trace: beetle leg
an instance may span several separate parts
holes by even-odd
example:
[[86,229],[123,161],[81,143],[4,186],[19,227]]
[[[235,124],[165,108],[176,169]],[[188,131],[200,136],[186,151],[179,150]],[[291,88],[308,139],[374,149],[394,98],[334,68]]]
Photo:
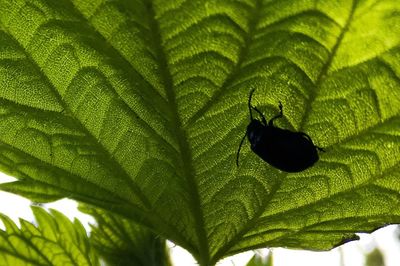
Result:
[[241,141],[237,152],[236,159],[236,164],[238,168],[239,166],[239,157],[241,148],[246,136],[247,136],[247,130],[246,133],[243,137]]
[[283,117],[283,106],[281,102],[279,102],[279,107],[280,113],[272,118],[272,119],[269,120],[268,124],[269,126],[273,126],[273,122],[275,119]]
[[[313,143],[311,137],[305,133],[304,132],[300,132],[301,135],[305,137],[312,143]],[[315,144],[314,146],[317,150],[321,152],[325,152],[325,149],[317,146]]]
[[251,105],[252,109],[253,109],[261,116],[263,124],[266,125],[267,125],[267,124],[266,120],[264,116],[261,112],[262,111],[259,111],[256,107],[252,106]]
[[316,149],[321,152],[325,152],[325,149],[317,146],[315,146]]
[[310,136],[303,132],[299,132],[300,134],[306,138],[311,142],[312,142],[312,140]]

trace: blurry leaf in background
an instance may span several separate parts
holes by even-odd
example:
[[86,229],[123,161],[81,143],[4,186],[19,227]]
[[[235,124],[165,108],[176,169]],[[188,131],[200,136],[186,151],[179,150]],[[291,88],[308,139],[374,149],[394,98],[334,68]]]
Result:
[[55,210],[50,210],[50,214],[40,207],[32,207],[37,226],[27,221],[20,219],[21,228],[18,228],[14,222],[10,220],[7,216],[0,214],[0,218],[6,227],[5,231],[0,231],[0,265],[5,266],[28,266],[26,265],[55,266],[75,265],[84,266],[99,266],[99,259],[90,244],[84,228],[80,222],[76,219],[72,222],[62,214]]
[[135,266],[169,266],[171,265],[166,244],[166,240],[143,227],[136,224],[130,220],[125,219],[118,215],[110,213],[84,205],[81,205],[79,209],[85,213],[92,215],[96,220],[96,225],[92,225],[90,240],[92,245],[103,260],[110,266],[126,266],[130,265]]
[[376,248],[375,247],[372,251],[366,254],[366,261],[365,266],[385,266],[384,258],[382,253],[380,249]]
[[[357,238],[356,232],[370,232],[386,224],[400,222],[400,0],[278,0],[151,0],[0,0],[0,169],[17,178],[17,182],[0,185],[2,189],[44,202],[66,197],[110,210],[149,228],[154,233],[172,241],[189,251],[202,266],[211,265],[230,255],[263,247],[288,247],[325,251]],[[235,166],[235,152],[249,122],[247,100],[250,89],[256,89],[252,103],[269,118],[277,114],[279,100],[283,103],[284,116],[276,121],[276,126],[308,133],[316,145],[326,148],[317,164],[303,172],[287,174],[269,166],[250,150],[248,142],[242,147],[240,167]]]
[[273,255],[272,250],[269,250],[269,252],[267,256],[263,256],[256,253],[258,252],[255,252],[254,256],[251,259],[246,265],[247,266],[273,266]]

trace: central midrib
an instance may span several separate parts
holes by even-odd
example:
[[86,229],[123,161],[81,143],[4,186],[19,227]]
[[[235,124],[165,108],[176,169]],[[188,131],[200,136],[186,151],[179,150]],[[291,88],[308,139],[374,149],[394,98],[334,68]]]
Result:
[[176,135],[183,165],[183,171],[184,177],[187,183],[188,194],[190,198],[190,210],[194,219],[194,225],[199,246],[198,245],[198,250],[193,249],[191,252],[197,252],[194,255],[200,265],[205,266],[210,264],[209,249],[206,231],[205,230],[204,216],[200,200],[198,186],[195,179],[195,172],[191,160],[192,156],[186,133],[182,126],[182,123],[178,113],[175,91],[174,91],[172,78],[168,65],[165,52],[162,46],[162,41],[158,22],[155,18],[155,13],[151,1],[147,1],[148,5],[147,5],[150,16],[150,27],[156,48],[162,79],[164,83],[168,102],[171,109],[172,117],[172,126]]

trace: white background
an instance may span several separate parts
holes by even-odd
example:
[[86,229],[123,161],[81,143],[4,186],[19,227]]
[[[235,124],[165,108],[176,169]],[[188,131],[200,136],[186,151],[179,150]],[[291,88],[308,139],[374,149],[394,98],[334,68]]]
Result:
[[[384,254],[386,266],[400,266],[400,242],[395,236],[396,226],[388,226],[370,234],[360,234],[361,240],[348,243],[340,247],[328,252],[316,252],[293,250],[278,248],[273,248],[274,260],[274,266],[296,266],[300,265],[315,266],[364,266],[364,253],[371,251],[374,247],[378,246]],[[30,201],[18,196],[4,192],[0,192],[0,212],[8,216],[18,224],[18,219],[22,218],[28,221],[33,221],[33,215],[30,209]],[[46,208],[53,208],[59,210],[71,219],[76,217],[89,229],[88,223],[94,223],[94,221],[90,216],[83,214],[78,211],[76,202],[66,199],[45,205]],[[172,243],[168,243],[174,266],[191,266],[197,265],[189,253]],[[252,252],[241,253],[235,256],[224,259],[217,264],[220,266],[238,266],[245,265],[255,252],[266,255],[269,251],[265,249]],[[14,179],[0,173],[0,183],[13,181]],[[4,228],[0,221],[0,228]]]

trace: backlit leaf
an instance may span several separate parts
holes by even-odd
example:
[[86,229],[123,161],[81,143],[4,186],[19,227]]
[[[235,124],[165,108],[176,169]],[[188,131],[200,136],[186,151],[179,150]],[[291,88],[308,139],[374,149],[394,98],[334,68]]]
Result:
[[131,220],[125,219],[120,216],[84,205],[80,206],[80,210],[93,216],[96,220],[96,224],[92,226],[90,234],[91,243],[98,253],[106,262],[108,266],[120,266],[124,265],[147,266],[167,266],[171,265],[167,249],[166,240],[143,227],[138,225]]
[[[326,250],[357,238],[355,232],[369,232],[387,224],[400,222],[400,2],[396,0],[141,0],[12,0],[0,0],[0,166],[3,171],[16,177],[21,181],[1,186],[5,190],[21,194],[40,202],[69,197],[113,211],[146,226],[190,251],[202,266],[213,264],[223,257],[251,249],[274,246]],[[248,143],[242,149],[239,169],[235,164],[236,151],[248,123],[247,99],[250,89],[256,89],[253,102],[269,119],[278,113],[278,101],[283,103],[284,118],[277,120],[277,126],[308,133],[316,145],[326,148],[317,164],[304,172],[287,174],[271,167],[250,151]]]
[[20,229],[7,216],[0,214],[0,218],[5,226],[5,231],[0,231],[0,259],[1,265],[8,266],[46,265],[51,266],[63,266],[67,265],[94,266],[100,265],[98,258],[90,244],[86,232],[81,223],[77,219],[73,222],[57,211],[51,209],[51,215],[39,207],[31,207],[38,225],[34,225],[25,220],[20,219],[21,227]]

